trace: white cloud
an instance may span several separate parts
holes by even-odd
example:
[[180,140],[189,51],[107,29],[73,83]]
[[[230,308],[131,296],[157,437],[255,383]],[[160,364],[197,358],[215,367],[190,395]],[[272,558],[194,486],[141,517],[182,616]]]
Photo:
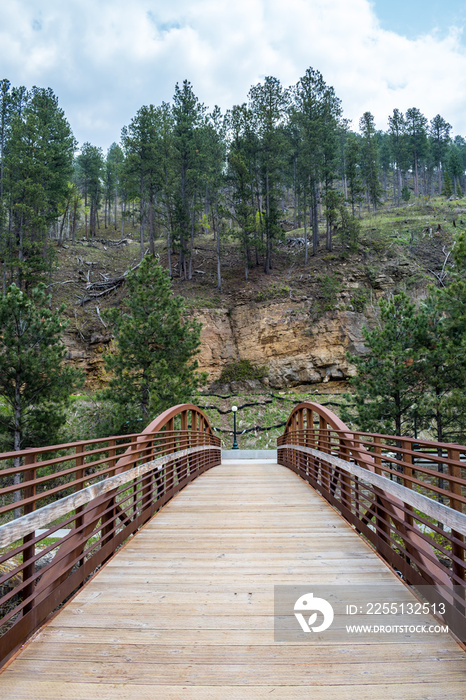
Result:
[[246,100],[249,88],[267,74],[277,76],[285,87],[296,82],[310,66],[320,71],[341,99],[345,116],[352,118],[355,129],[364,110],[372,111],[380,128],[386,129],[388,116],[394,108],[418,107],[430,119],[439,113],[452,123],[455,133],[466,134],[466,112],[463,105],[466,92],[466,55],[457,32],[440,39],[435,33],[412,40],[381,29],[369,0],[268,0],[210,0],[161,2],[156,0],[74,0],[11,0],[0,7],[0,60],[5,76],[14,84],[51,86],[58,96],[78,139],[107,146],[119,138],[120,130],[143,104],[171,101],[176,81],[190,80],[198,97],[209,107],[219,104],[224,109]]

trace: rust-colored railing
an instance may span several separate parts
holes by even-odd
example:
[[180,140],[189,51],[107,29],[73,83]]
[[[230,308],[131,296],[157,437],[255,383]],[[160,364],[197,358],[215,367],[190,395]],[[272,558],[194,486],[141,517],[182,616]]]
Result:
[[152,422],[142,433],[0,454],[0,667],[27,637],[39,627],[56,608],[80,587],[84,581],[115,553],[118,547],[179,491],[203,472],[221,462],[220,439],[214,435],[205,414],[194,405],[184,404],[169,409]]
[[307,402],[297,406],[291,413],[282,436],[278,438],[278,462],[294,471],[320,492],[405,580],[413,586],[428,586],[436,596],[448,603],[449,619],[456,618],[456,629],[466,630],[465,594],[466,476],[466,447],[409,438],[351,431],[336,415],[318,404]]

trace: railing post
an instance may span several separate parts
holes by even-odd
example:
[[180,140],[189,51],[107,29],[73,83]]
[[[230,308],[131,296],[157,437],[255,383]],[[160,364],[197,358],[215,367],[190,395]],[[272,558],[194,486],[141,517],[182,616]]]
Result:
[[[296,444],[301,446],[305,444],[304,427],[304,409],[298,409],[296,419],[296,434],[297,438],[296,440]],[[306,469],[306,460],[305,455],[301,452],[297,451],[296,458],[296,465],[297,473],[302,474]]]
[[[188,418],[187,410],[181,413],[180,423],[182,444],[182,448],[185,449],[189,448]],[[181,459],[182,468],[185,472],[185,476],[188,477],[190,476],[189,460],[188,456]]]
[[299,409],[297,419],[298,439],[297,444],[301,445],[305,445],[304,434],[304,413],[303,409]]
[[[345,472],[341,470],[340,474],[341,492],[342,502],[351,512],[352,510],[351,477]],[[343,441],[340,439],[339,443],[338,456],[345,461],[349,461],[349,452]],[[355,485],[356,497],[358,500],[358,493]],[[357,477],[353,477],[356,481],[357,481]]]
[[[25,564],[23,571],[23,582],[35,575],[35,564],[29,561],[35,556],[35,544],[30,544],[23,549],[23,564]],[[25,455],[24,466],[31,466],[23,471],[23,482],[35,481],[37,468],[36,463],[36,453],[29,453]],[[33,595],[36,582],[32,581],[23,588],[23,600]],[[36,496],[36,484],[23,488],[23,499],[30,498]],[[23,537],[23,545],[35,539],[35,531],[33,531]],[[24,514],[35,511],[35,502],[24,505]],[[34,601],[32,600],[23,607],[23,615],[29,612],[34,607]]]
[[[307,409],[307,445],[314,448],[317,448],[316,432],[314,426],[314,413],[311,409]],[[311,472],[313,478],[317,478],[316,467],[316,459],[313,455],[309,455],[308,466],[308,476]]]
[[[305,409],[306,419],[306,425],[304,439],[304,445],[308,447],[313,446],[313,411],[307,408]],[[313,465],[313,459],[312,455],[307,454],[305,459],[306,469],[306,478],[309,479],[310,470],[310,466]]]
[[310,409],[306,409],[306,446],[313,446],[313,411]]
[[[404,477],[413,477],[413,469],[412,467],[413,461],[412,455],[403,454],[403,471]],[[408,513],[405,513],[405,521],[408,525],[412,527],[414,523],[413,516]],[[411,451],[411,443],[407,441],[402,441],[402,449],[405,450]],[[403,478],[403,485],[407,488],[412,489],[412,481],[409,479]],[[411,512],[413,512],[413,508],[405,504],[406,509]]]
[[375,473],[382,474],[382,446],[380,437],[376,435],[373,440],[374,452],[374,459]]
[[[137,517],[139,508],[138,501],[138,478],[134,478],[132,484],[132,488],[131,486],[132,492],[132,519],[135,519]],[[131,444],[129,448],[128,448],[131,453],[137,443],[136,442],[137,439],[134,435],[131,439]],[[128,504],[131,504],[131,499],[128,499]]]
[[[360,496],[360,485],[359,478],[355,476],[354,479],[354,489],[355,493],[354,500],[355,513],[358,518],[360,518],[360,511],[361,507]],[[358,433],[353,433],[353,445],[354,449],[353,456],[353,460],[355,463],[361,465],[359,460],[361,453],[361,442],[360,437]]]
[[[452,542],[452,554],[459,562],[453,559],[452,564],[452,572],[462,581],[466,581],[465,570],[465,553],[464,536],[453,530],[451,535],[462,544],[456,542]],[[448,450],[448,459],[459,463],[457,464],[448,464],[449,475],[453,477],[461,477],[460,454],[459,450],[452,448]],[[457,511],[462,512],[462,505],[460,501],[454,498],[454,495],[462,495],[461,484],[454,481],[450,481],[450,491],[453,495],[450,498],[450,507]]]
[[[320,415],[319,416],[318,450],[325,453],[328,453],[328,432],[326,419]],[[331,487],[331,469],[330,464],[325,465],[324,460],[317,460],[316,466],[320,468],[320,481],[325,488],[330,491]],[[316,468],[316,479],[318,479],[318,473]]]
[[[171,454],[176,452],[176,440],[174,432],[174,418],[171,418],[166,424],[166,443],[163,450],[164,454]],[[168,489],[173,489],[175,486],[175,478],[179,477],[176,467],[176,461],[174,460],[168,464],[166,468],[166,474],[170,469],[170,477],[167,473],[167,480],[169,479]]]
[[[75,480],[83,479],[85,475],[85,471],[83,467],[84,463],[84,444],[80,444],[76,446],[75,454],[76,452],[75,463],[76,470],[75,475]],[[76,516],[75,523],[75,527],[77,531],[81,528],[83,521],[81,514],[85,506],[78,506],[75,510]],[[80,491],[84,486],[84,482],[75,485],[75,492]],[[82,566],[84,563],[84,559],[80,559],[78,562],[78,566]]]
[[[109,499],[107,507],[108,511],[102,517],[100,546],[103,547],[107,544],[107,537],[110,542],[111,538],[115,536],[116,516],[116,500],[114,495]],[[109,477],[114,476],[115,472],[115,457],[116,453],[115,444],[115,440],[109,440],[108,461],[108,465],[109,469],[108,474]]]
[[[390,542],[390,536],[389,515],[378,500],[380,500],[376,490],[373,491],[375,502],[374,506],[375,514],[375,520],[376,534],[384,543],[389,544]],[[382,445],[380,437],[376,435],[374,438],[374,466],[376,474],[382,474]]]
[[[204,437],[205,425],[203,416],[199,415],[198,426],[198,443],[200,446],[204,445]],[[199,471],[202,472],[206,465],[206,459],[205,461],[206,453],[203,451],[199,451]]]

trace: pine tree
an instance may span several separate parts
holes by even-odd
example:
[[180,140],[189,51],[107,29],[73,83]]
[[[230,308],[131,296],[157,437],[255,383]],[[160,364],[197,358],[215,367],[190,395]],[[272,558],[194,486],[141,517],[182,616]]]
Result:
[[[433,336],[433,353],[428,359],[428,367],[432,365],[431,373],[433,378],[432,386],[439,385],[442,390],[439,398],[443,403],[441,407],[445,414],[443,423],[460,431],[463,440],[466,428],[466,266],[466,237],[462,231],[458,236],[452,251],[453,267],[449,273],[451,281],[447,286],[432,292],[434,306],[437,330],[440,340]],[[438,357],[438,366],[442,365],[440,376],[436,376],[435,358]]]
[[453,247],[452,254],[454,266],[449,273],[452,279],[449,285],[441,289],[436,291],[439,306],[446,314],[446,326],[451,342],[457,347],[458,355],[466,354],[466,237],[463,231],[458,235]]
[[345,146],[345,173],[347,180],[347,186],[349,194],[349,200],[351,204],[353,218],[355,215],[355,205],[361,202],[364,189],[361,176],[360,155],[360,138],[355,134],[349,134]]
[[427,120],[418,108],[409,108],[405,114],[405,118],[407,141],[407,147],[410,154],[414,180],[414,196],[418,197],[420,192],[419,183],[419,168],[424,158],[426,157],[428,148],[427,131]]
[[146,424],[164,410],[173,405],[188,401],[206,377],[196,372],[198,364],[194,357],[199,350],[201,325],[191,318],[185,318],[183,298],[172,295],[172,288],[168,275],[152,256],[146,256],[138,268],[128,275],[127,281],[128,291],[123,310],[112,308],[107,313],[107,317],[114,325],[117,352],[106,357],[106,367],[113,375],[103,395],[117,406],[118,432],[125,432],[140,428],[140,421]]
[[84,197],[85,215],[85,231],[86,239],[88,236],[88,214],[89,216],[89,234],[91,238],[95,236],[97,224],[97,217],[103,189],[102,177],[104,170],[104,161],[102,149],[93,145],[86,141],[81,148],[81,152],[76,159],[77,177],[79,183]]
[[380,202],[381,190],[379,179],[379,164],[377,143],[376,136],[375,121],[373,115],[369,112],[365,112],[361,118],[359,123],[359,127],[362,135],[361,146],[361,157],[362,175],[366,190],[366,195],[369,203],[376,209]]
[[231,188],[232,206],[232,214],[238,226],[240,243],[244,267],[244,278],[248,280],[251,248],[256,245],[256,256],[258,255],[257,246],[255,220],[255,214],[257,210],[255,195],[255,172],[254,165],[257,148],[257,137],[252,127],[252,115],[246,104],[235,106],[227,115],[228,124],[230,133],[230,147],[228,153],[228,161],[227,180]]
[[459,150],[455,145],[450,148],[448,159],[448,170],[453,182],[453,192],[454,196],[461,196],[461,179],[464,173],[464,165]]
[[117,230],[117,211],[118,199],[120,192],[120,187],[121,173],[124,157],[121,147],[117,143],[112,143],[107,152],[105,163],[105,174],[104,179],[105,183],[105,203],[108,214],[108,224],[110,227],[111,221],[111,206],[113,202],[114,229]]
[[[336,171],[336,158],[338,151],[338,130],[341,114],[340,100],[335,96],[334,89],[326,84],[319,71],[309,68],[293,89],[293,108],[291,112],[291,118],[297,129],[299,141],[297,160],[297,170],[303,204],[305,227],[305,262],[307,262],[307,236],[306,213],[309,207],[312,224],[313,255],[317,253],[319,238],[318,220],[319,188],[323,183],[325,196],[329,193]],[[331,221],[327,218],[327,249],[331,249]]]
[[48,302],[43,285],[33,290],[29,297],[12,284],[0,301],[0,396],[4,405],[0,415],[0,430],[3,449],[21,450],[27,447],[53,443],[56,435],[66,418],[65,410],[71,393],[81,382],[81,373],[77,370],[62,364],[67,351],[60,339],[65,325],[61,320],[58,311],[53,312],[46,308]]
[[58,219],[68,197],[75,141],[63,111],[59,108],[57,99],[50,89],[33,88],[29,94],[24,88],[12,89],[9,105],[8,127],[3,134],[3,166],[2,193],[4,217],[2,222],[8,224],[2,237],[0,254],[3,265],[4,287],[13,280],[20,289],[33,288],[49,266],[51,250],[47,238],[48,230]]
[[221,291],[222,287],[221,268],[221,241],[224,228],[223,215],[227,213],[225,209],[223,192],[224,182],[224,165],[226,157],[225,130],[227,121],[222,117],[220,107],[215,107],[203,126],[200,130],[200,157],[205,183],[205,208],[203,220],[211,227],[216,243],[217,271],[217,289]]
[[466,377],[466,353],[462,347],[466,334],[466,329],[461,321],[457,327],[459,333],[452,332],[451,323],[455,324],[453,308],[448,316],[444,310],[449,306],[446,295],[440,290],[432,290],[430,296],[421,304],[419,312],[424,318],[420,325],[422,329],[423,360],[420,364],[420,370],[425,389],[421,402],[417,409],[418,425],[423,425],[435,433],[436,440],[440,442],[455,441],[454,432],[466,428],[465,401]]
[[279,80],[268,75],[263,82],[252,87],[249,92],[250,108],[255,119],[259,141],[259,155],[261,190],[263,207],[259,208],[259,212],[265,236],[265,249],[264,272],[269,275],[272,267],[272,254],[275,242],[282,232],[279,223],[279,202],[281,194],[281,179],[284,160],[284,148],[286,141],[282,126],[287,100],[287,92],[283,89]]
[[394,187],[398,204],[402,198],[403,184],[403,176],[409,168],[409,160],[405,118],[402,112],[398,109],[394,109],[392,115],[388,117],[389,127],[388,134],[391,153],[394,166],[394,179],[395,177]]
[[133,180],[134,191],[139,202],[140,244],[141,260],[144,256],[145,242],[145,230],[147,225],[149,234],[149,251],[153,256],[154,250],[157,199],[163,183],[163,174],[161,152],[161,132],[163,121],[163,109],[149,105],[141,108],[128,126],[122,133],[122,140],[125,156],[125,163],[124,168],[128,177]]
[[450,140],[450,133],[452,126],[448,123],[438,114],[430,121],[430,137],[432,145],[432,155],[435,161],[437,169],[438,187],[438,193],[442,193],[442,171],[446,155],[448,144]]
[[444,172],[443,187],[441,193],[443,197],[449,198],[452,196],[453,192],[453,188],[451,179],[449,174],[447,170]]
[[176,83],[173,101],[173,114],[174,124],[173,141],[174,169],[176,173],[176,188],[174,199],[173,224],[172,241],[179,245],[179,273],[180,277],[186,278],[192,270],[192,263],[188,272],[187,259],[187,234],[191,231],[191,251],[194,232],[195,204],[198,192],[200,163],[199,154],[199,131],[205,112],[205,108],[194,94],[191,82],[184,80],[181,88]]
[[[356,415],[356,423],[364,430],[378,432],[386,431],[392,434],[401,435],[412,432],[415,411],[412,407],[418,405],[424,389],[421,373],[424,324],[426,320],[417,313],[415,307],[404,293],[400,293],[388,301],[382,300],[380,304],[380,326],[372,330],[363,329],[363,333],[368,352],[361,357],[349,356],[357,370],[357,374],[351,381],[355,389]],[[344,419],[351,419],[347,412]]]

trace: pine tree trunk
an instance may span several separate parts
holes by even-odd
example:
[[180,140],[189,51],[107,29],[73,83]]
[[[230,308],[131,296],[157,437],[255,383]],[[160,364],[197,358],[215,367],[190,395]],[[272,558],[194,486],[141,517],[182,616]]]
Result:
[[318,221],[318,212],[317,193],[315,187],[312,193],[312,221],[313,243],[313,255],[317,254],[319,240]]
[[269,176],[266,172],[266,251],[264,265],[264,270],[265,274],[270,274],[270,203],[269,180]]
[[[14,451],[16,452],[21,450],[21,407],[21,374],[16,371],[15,386],[14,426],[14,432],[13,436],[14,442]],[[22,496],[21,491],[19,490],[14,492],[14,501],[15,503],[20,501]],[[15,469],[21,466],[21,457],[15,457],[13,461]],[[21,473],[14,474],[14,484],[16,485],[21,483]],[[17,518],[21,516],[21,509],[17,507],[14,511],[14,517]]]
[[194,240],[195,218],[195,201],[193,197],[192,215],[191,222],[190,246],[189,268],[188,269],[188,279],[192,281],[193,271],[193,260]]
[[67,201],[65,211],[63,215],[59,231],[59,234],[58,245],[61,246],[63,242],[63,234],[65,222],[69,209],[69,201]]
[[304,264],[307,265],[308,261],[308,242],[307,219],[307,204],[305,195],[303,199],[304,225]]
[[151,185],[149,204],[149,250],[151,255],[155,255],[154,238],[154,204],[153,200],[154,196],[153,190],[153,186]]
[[117,186],[115,186],[114,203],[114,229],[116,232],[117,228]]
[[85,235],[86,241],[88,238],[88,216],[87,211],[88,207],[87,190],[87,180],[85,181],[84,198],[85,218]]
[[221,266],[221,259],[220,236],[220,229],[217,212],[213,213],[212,211],[212,224],[216,233],[216,244],[217,266],[217,290],[222,291]]

